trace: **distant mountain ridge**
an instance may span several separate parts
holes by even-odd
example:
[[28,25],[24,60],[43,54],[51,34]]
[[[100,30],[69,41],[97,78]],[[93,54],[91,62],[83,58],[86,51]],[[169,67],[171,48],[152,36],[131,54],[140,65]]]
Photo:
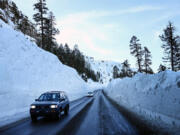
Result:
[[90,65],[93,71],[98,72],[100,73],[100,77],[99,81],[104,84],[106,84],[113,79],[113,67],[115,66],[119,68],[117,69],[121,70],[122,66],[121,63],[116,62],[112,61],[102,60],[96,60],[92,57],[87,56],[85,57],[86,63],[87,61]]

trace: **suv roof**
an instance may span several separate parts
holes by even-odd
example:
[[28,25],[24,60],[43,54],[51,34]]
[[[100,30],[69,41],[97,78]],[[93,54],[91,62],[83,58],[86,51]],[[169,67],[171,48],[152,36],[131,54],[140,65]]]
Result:
[[44,92],[47,93],[66,93],[63,91],[47,91],[49,92]]

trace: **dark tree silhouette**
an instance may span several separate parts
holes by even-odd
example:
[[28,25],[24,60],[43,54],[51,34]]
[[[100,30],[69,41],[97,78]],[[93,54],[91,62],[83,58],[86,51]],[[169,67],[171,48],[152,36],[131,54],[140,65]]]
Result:
[[127,77],[132,77],[133,76],[133,72],[130,67],[130,65],[128,61],[129,60],[125,60],[122,64],[122,68],[119,76],[120,78]]
[[114,66],[113,69],[113,77],[114,79],[119,77],[119,68],[116,66]]
[[135,36],[133,36],[130,41],[130,52],[134,57],[135,55],[136,60],[137,58],[138,71],[141,72],[142,72],[142,65],[143,57],[142,59],[143,54],[142,50],[141,45],[139,42],[139,39]]
[[151,57],[152,59],[151,53],[147,47],[144,47],[143,54],[144,52],[144,64],[143,65],[145,69],[144,70],[146,74],[151,72],[152,70],[150,66],[152,65],[152,62]]
[[59,30],[56,28],[55,27],[56,23],[55,22],[55,17],[52,12],[50,12],[48,18],[45,19],[44,28],[45,38],[44,42],[45,41],[44,45],[44,49],[46,49],[48,51],[53,52],[54,48],[56,47],[56,43],[54,42],[56,42],[55,37],[55,35],[59,34]]
[[39,28],[41,32],[40,31],[41,38],[41,42],[40,47],[43,48],[45,36],[44,35],[44,29],[45,29],[44,25],[45,21],[47,18],[44,16],[47,14],[48,8],[46,6],[46,1],[44,0],[37,0],[37,3],[34,4],[34,10],[35,10],[38,12],[34,14],[33,17],[33,18],[39,27]]
[[174,66],[175,70],[175,71],[179,71],[180,69],[180,38],[178,35],[177,37],[175,49],[175,68]]
[[172,71],[175,71],[175,67],[176,55],[176,50],[175,50],[177,46],[177,41],[176,41],[178,38],[178,36],[175,36],[175,28],[171,22],[169,22],[169,23],[165,29],[164,28],[164,32],[163,34],[159,36],[163,43],[161,47],[164,49],[164,55],[163,60],[165,63],[169,63],[170,62],[171,67]]

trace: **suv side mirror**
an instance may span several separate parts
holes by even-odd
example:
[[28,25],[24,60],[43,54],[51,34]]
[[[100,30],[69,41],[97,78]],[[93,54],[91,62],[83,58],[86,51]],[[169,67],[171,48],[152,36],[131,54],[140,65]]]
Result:
[[35,99],[35,101],[40,101],[37,99]]

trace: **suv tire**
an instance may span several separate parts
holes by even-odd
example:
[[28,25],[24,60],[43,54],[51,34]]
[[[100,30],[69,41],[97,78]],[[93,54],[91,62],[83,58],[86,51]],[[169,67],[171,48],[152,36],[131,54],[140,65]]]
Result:
[[67,115],[68,115],[69,111],[69,105],[67,106],[66,107],[64,111],[64,114]]
[[56,116],[55,115],[55,120],[59,120],[61,116],[61,108]]
[[37,122],[37,117],[35,116],[31,116],[32,123],[33,122]]

